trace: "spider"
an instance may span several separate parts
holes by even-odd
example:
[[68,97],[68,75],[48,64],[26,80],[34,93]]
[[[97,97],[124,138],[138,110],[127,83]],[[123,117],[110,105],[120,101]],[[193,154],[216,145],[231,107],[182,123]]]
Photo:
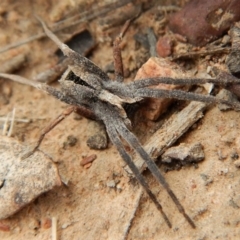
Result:
[[178,90],[167,90],[148,88],[161,83],[169,84],[186,85],[200,84],[208,82],[226,86],[230,84],[240,83],[240,80],[225,72],[221,72],[217,78],[213,79],[178,79],[159,77],[143,79],[126,84],[123,81],[123,74],[119,44],[124,33],[129,24],[129,21],[124,25],[124,29],[115,41],[114,50],[114,58],[116,79],[113,81],[97,66],[92,62],[71,49],[63,43],[51,32],[43,21],[39,19],[47,36],[54,41],[64,54],[69,60],[69,68],[59,81],[61,88],[57,89],[45,84],[34,82],[22,77],[16,75],[0,73],[0,77],[7,78],[17,82],[30,85],[43,91],[72,106],[67,109],[47,126],[42,132],[34,148],[23,157],[24,159],[35,152],[40,145],[45,135],[66,117],[74,111],[80,112],[84,116],[96,119],[104,124],[109,137],[112,142],[116,147],[122,158],[130,168],[136,178],[162,215],[165,221],[170,228],[172,226],[161,205],[154,194],[150,189],[148,184],[134,163],[131,157],[125,149],[122,139],[126,141],[129,145],[142,158],[153,175],[164,187],[180,212],[188,222],[192,228],[196,228],[195,224],[185,211],[185,210],[168,184],[155,163],[146,152],[135,135],[131,131],[131,122],[125,109],[126,105],[133,104],[142,101],[146,98],[172,98],[184,100],[199,101],[210,103],[224,103],[239,109],[240,105],[238,102],[232,102],[227,100],[219,99],[213,96],[209,96]]

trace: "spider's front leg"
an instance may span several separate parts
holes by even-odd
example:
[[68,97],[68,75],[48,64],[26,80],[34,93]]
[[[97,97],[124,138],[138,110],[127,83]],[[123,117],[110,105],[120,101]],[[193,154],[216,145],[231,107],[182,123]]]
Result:
[[162,83],[166,84],[185,85],[192,85],[208,83],[213,83],[217,85],[222,85],[226,88],[232,85],[236,84],[240,84],[240,79],[237,78],[226,72],[221,72],[217,78],[211,79],[199,79],[195,78],[177,79],[166,77],[158,77],[138,80],[127,85],[128,88],[131,89],[134,98],[172,98],[182,100],[205,102],[211,104],[216,104],[220,103],[228,105],[239,111],[240,107],[240,103],[238,101],[221,99],[214,96],[208,95],[199,94],[192,92],[187,92],[180,90],[174,90],[160,89],[148,88],[149,86],[153,86]]
[[[207,79],[209,80],[203,79],[180,79],[166,78],[151,78],[142,80],[129,84],[129,86],[135,98],[172,98],[182,100],[192,101],[205,102],[211,104],[215,104],[219,103],[226,104],[239,111],[240,107],[240,103],[238,101],[221,99],[213,96],[194,93],[192,92],[187,92],[180,90],[155,89],[146,87],[149,86],[156,85],[160,83],[170,84],[183,85],[184,83],[190,85],[197,84],[198,82],[203,83],[209,82],[222,83],[217,79]],[[240,79],[233,79],[233,83],[229,82],[232,84],[236,83],[240,83]],[[224,82],[225,84],[225,79]]]
[[[40,17],[36,16],[36,17],[41,24],[47,36],[60,48],[64,55],[68,57],[70,61],[70,65],[69,66],[73,72],[79,77],[87,82],[87,78],[89,74],[93,74],[93,73],[104,81],[108,81],[110,80],[107,74],[104,72],[90,60],[78,53],[74,51],[65,44],[52,32],[49,29],[44,22]],[[76,67],[77,65],[77,74],[73,68]]]

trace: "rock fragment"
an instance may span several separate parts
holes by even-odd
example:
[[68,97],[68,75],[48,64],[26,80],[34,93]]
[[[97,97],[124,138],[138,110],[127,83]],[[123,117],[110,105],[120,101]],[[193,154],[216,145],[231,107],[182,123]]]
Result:
[[[154,77],[167,77],[176,78],[187,77],[187,75],[182,71],[178,65],[165,59],[153,57],[151,57],[138,71],[135,78],[137,80]],[[168,99],[164,98],[160,99],[154,99],[152,98],[147,100],[145,105],[142,106],[141,110],[141,114],[145,117],[150,120],[157,120],[161,114],[167,110],[167,108],[173,100],[174,99]],[[165,89],[170,90],[174,89],[179,88],[179,86],[170,84],[159,84],[156,86],[154,86],[154,88],[159,89]]]
[[187,3],[179,12],[170,15],[169,20],[169,28],[175,33],[177,33],[187,37],[189,43],[199,46],[203,46],[207,43],[216,39],[224,34],[231,26],[235,22],[240,20],[240,0],[192,0]]
[[169,148],[165,152],[162,156],[162,162],[166,162],[169,163],[173,160],[179,160],[186,163],[195,162],[199,162],[203,160],[205,156],[204,154],[203,147],[200,143],[190,144],[191,145],[183,143],[178,146]]
[[[233,102],[235,101],[238,102],[237,98],[234,94],[229,91],[225,89],[221,89],[221,90],[217,95],[218,98],[226,100]],[[219,110],[224,111],[232,109],[232,107],[226,104],[220,103],[218,105]]]

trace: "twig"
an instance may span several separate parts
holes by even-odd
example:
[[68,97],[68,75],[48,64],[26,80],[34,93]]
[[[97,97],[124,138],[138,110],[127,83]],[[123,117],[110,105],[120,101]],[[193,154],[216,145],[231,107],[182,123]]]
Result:
[[14,71],[19,69],[26,61],[26,55],[24,54],[20,54],[18,55],[13,57],[2,64],[0,64],[0,72],[6,73],[10,73]]
[[[58,28],[60,27],[58,26],[65,27],[63,26],[68,27],[69,25],[72,26],[72,23],[78,23],[85,22],[91,20],[107,13],[123,6],[133,1],[129,0],[124,0],[120,1],[116,1],[112,3],[104,5],[100,9],[99,6],[94,7],[89,11],[82,12],[79,14],[77,14],[64,20],[60,21],[53,25],[54,28],[55,26]],[[75,19],[78,19],[76,22]],[[69,23],[67,23],[68,21]],[[74,26],[75,24],[73,24]]]
[[3,136],[7,135],[8,123],[10,115],[10,113],[8,113],[6,118],[5,119],[3,126],[2,136],[3,134]]
[[[103,6],[102,9],[97,8],[93,8],[91,11],[87,11],[69,18],[65,20],[59,22],[53,25],[51,29],[52,32],[57,32],[67,28],[71,26],[77,25],[77,24],[85,22],[92,20],[97,17],[104,15],[111,11],[115,9],[123,6],[132,1],[130,0],[124,0],[120,1],[117,1],[113,3]],[[8,45],[0,49],[0,53],[2,53],[25,44],[41,38],[46,36],[46,34],[44,33],[39,33],[33,36]],[[73,21],[76,17],[80,17],[80,19]]]
[[57,218],[56,217],[52,217],[52,240],[57,240]]
[[[7,135],[7,137],[11,137],[12,131],[13,131],[13,127],[15,119],[15,111],[16,113],[15,107],[12,112],[13,113],[8,113],[7,117],[5,117],[3,128],[2,134],[3,136]],[[9,125],[9,121],[11,121],[10,124],[10,128]],[[10,119],[10,115],[12,115],[11,117]]]
[[[151,157],[155,162],[158,156],[159,157],[165,150],[167,148],[174,144],[196,121],[203,117],[203,112],[208,104],[199,102],[192,102],[180,112],[175,115],[161,128],[151,136],[149,140],[143,146],[146,151]],[[134,161],[141,173],[146,167],[143,160],[137,156]],[[125,168],[126,172],[132,175],[132,171],[126,165]]]
[[136,197],[135,202],[135,206],[134,204],[133,210],[128,223],[124,231],[123,240],[126,240],[131,227],[134,219],[135,217],[136,212],[139,206],[140,201],[143,193],[143,189],[141,188],[140,188]]
[[[16,122],[24,123],[28,123],[32,121],[28,119],[16,118],[13,120]],[[7,119],[7,117],[0,117],[0,121],[1,121],[5,122]],[[13,118],[9,117],[11,118],[8,118],[8,121],[12,121]],[[46,119],[44,118],[39,118],[42,119]]]
[[172,60],[176,60],[182,58],[194,58],[202,56],[217,54],[229,53],[231,49],[232,48],[226,47],[220,47],[222,48],[218,48],[209,50],[205,50],[196,52],[192,51],[193,52],[182,53],[181,55],[181,53],[172,57]]
[[16,110],[17,109],[13,108],[11,121],[9,130],[7,136],[10,137],[12,133],[15,119],[15,116]]
[[45,71],[38,74],[34,77],[32,78],[34,82],[35,81],[43,83],[50,83],[56,80],[56,78],[60,75],[67,69],[69,62],[67,58],[53,67]]

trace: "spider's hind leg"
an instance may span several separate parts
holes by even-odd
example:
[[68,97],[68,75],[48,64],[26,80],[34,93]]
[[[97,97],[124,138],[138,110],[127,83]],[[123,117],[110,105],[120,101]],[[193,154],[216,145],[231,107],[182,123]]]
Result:
[[193,228],[195,228],[195,224],[191,219],[186,213],[183,207],[179,201],[176,196],[170,188],[164,177],[160,172],[157,166],[143,148],[139,142],[136,136],[128,129],[119,115],[114,109],[108,108],[104,106],[99,105],[99,116],[103,121],[106,127],[109,136],[111,140],[118,150],[123,159],[128,165],[137,179],[149,196],[154,203],[157,208],[162,214],[164,218],[168,225],[170,224],[165,214],[163,213],[162,208],[156,197],[149,188],[148,184],[147,184],[142,175],[129,155],[124,148],[123,144],[120,139],[121,136],[137,154],[138,153],[141,157],[146,163],[149,169],[154,176],[160,184],[162,184],[177,207],[180,213],[182,213],[185,218],[191,226]]
[[179,211],[185,218],[191,226],[192,228],[196,227],[194,223],[190,217],[186,213],[184,208],[166,181],[164,177],[160,172],[156,164],[155,163],[146,152],[141,145],[138,140],[133,133],[130,132],[122,122],[123,121],[118,121],[116,124],[116,128],[120,136],[122,136],[128,143],[141,157],[144,160],[148,167],[151,172],[159,183],[164,187],[171,198],[175,204]]
[[191,92],[187,92],[180,90],[175,90],[157,89],[145,88],[141,88],[135,91],[135,97],[150,98],[171,98],[175,99],[192,101],[205,102],[211,104],[216,104],[220,103],[229,105],[230,106],[239,111],[240,107],[240,103],[237,101],[226,100],[222,99],[209,95],[198,94],[196,93]]
[[134,174],[136,178],[141,185],[147,193],[150,198],[154,203],[157,208],[161,213],[165,221],[169,228],[173,227],[172,226],[167,216],[163,210],[161,205],[154,194],[153,193],[150,189],[149,185],[147,183],[144,178],[141,174],[129,155],[124,148],[123,143],[122,143],[115,127],[115,125],[113,125],[112,121],[106,121],[105,123],[109,137],[114,145],[116,146],[122,158],[130,168]]

